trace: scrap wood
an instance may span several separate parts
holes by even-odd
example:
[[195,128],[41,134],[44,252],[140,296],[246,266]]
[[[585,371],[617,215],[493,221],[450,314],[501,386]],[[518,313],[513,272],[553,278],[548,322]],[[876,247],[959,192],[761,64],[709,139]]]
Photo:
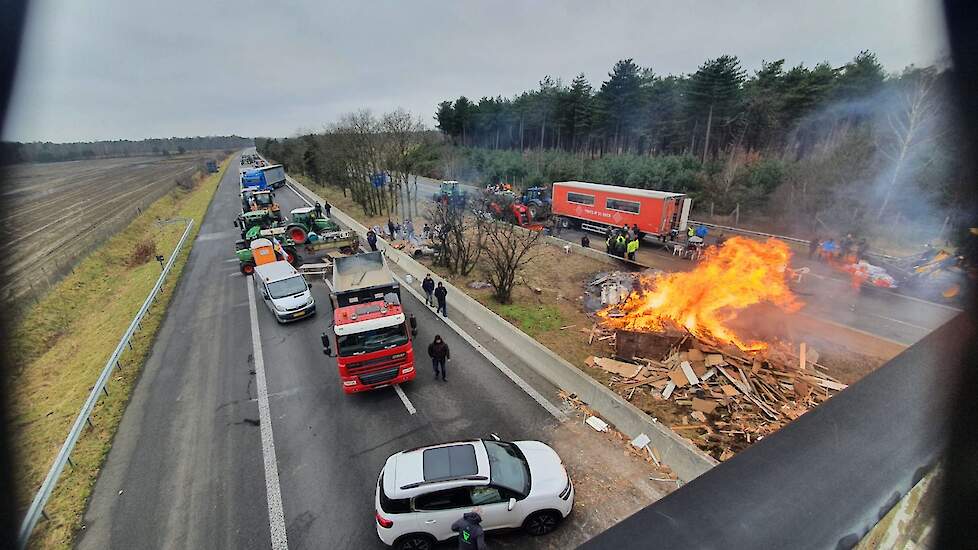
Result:
[[711,399],[710,400],[697,398],[694,398],[692,402],[692,406],[695,411],[706,413],[712,413],[718,407],[718,402]]
[[680,368],[690,384],[695,385],[699,383],[699,380],[696,375],[692,368],[691,364],[687,361],[683,361],[680,365]]
[[559,328],[559,330],[563,330],[575,327],[577,325],[566,325],[568,326],[563,326]]
[[669,399],[670,396],[676,388],[676,384],[672,381],[667,383],[667,384],[662,393],[662,397],[665,399]]
[[673,430],[698,429],[708,429],[707,424],[703,423],[698,424],[685,424],[669,426]]
[[628,363],[609,358],[599,357],[594,357],[594,364],[607,371],[628,378],[635,378],[644,367],[641,365],[636,365],[632,363]]
[[722,354],[709,354],[705,356],[705,365],[709,367],[721,365],[726,365],[727,363]]

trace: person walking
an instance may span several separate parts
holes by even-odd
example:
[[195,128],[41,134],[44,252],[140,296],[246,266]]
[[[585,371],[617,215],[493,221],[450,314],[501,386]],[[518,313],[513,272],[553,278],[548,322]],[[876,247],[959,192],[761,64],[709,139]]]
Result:
[[589,248],[590,244],[590,242],[589,238],[587,234],[583,234],[581,238],[581,246],[585,248]]
[[322,217],[322,210],[323,208],[321,204],[317,201],[314,206],[315,216],[317,219]]
[[436,335],[433,342],[428,347],[428,353],[431,358],[436,381],[440,376],[442,381],[447,381],[446,376],[446,364],[450,359],[450,350],[448,346],[442,339],[441,335]]
[[367,231],[366,239],[371,251],[377,251],[377,234],[372,229]]
[[395,238],[395,225],[392,219],[389,218],[388,221],[387,226],[389,230],[389,234],[392,240]]
[[442,282],[438,282],[436,287],[433,293],[437,302],[437,306],[436,313],[442,313],[444,317],[447,317],[447,289]]
[[411,219],[407,219],[404,223],[405,233],[406,231],[406,237],[408,241],[413,241],[415,238],[415,229],[413,223]]
[[330,204],[327,199],[322,206],[323,209],[327,218],[331,218],[331,204]]
[[451,527],[452,531],[459,533],[458,540],[458,550],[487,550],[484,538],[484,531],[480,524],[482,520],[481,515],[475,511],[464,513],[462,518],[453,523]]
[[423,280],[422,284],[422,288],[425,293],[426,299],[426,305],[430,307],[430,306],[434,305],[433,293],[435,289],[435,283],[430,273]]

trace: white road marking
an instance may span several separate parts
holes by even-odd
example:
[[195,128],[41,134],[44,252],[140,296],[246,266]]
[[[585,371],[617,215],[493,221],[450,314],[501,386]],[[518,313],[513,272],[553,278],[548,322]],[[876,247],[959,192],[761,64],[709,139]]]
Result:
[[255,298],[253,285],[247,283],[250,313],[251,331],[257,387],[260,426],[271,538],[271,546],[273,550],[287,550],[288,547],[281,494],[268,397],[268,392],[265,374]]
[[399,385],[393,385],[394,389],[400,399],[406,408],[410,415],[414,415],[417,411],[403,390]]
[[[494,355],[449,318],[440,317],[445,323],[471,346],[488,360],[506,376],[554,417],[561,421],[566,420],[566,414],[554,405]],[[395,274],[396,278],[402,287],[408,289],[420,302],[424,303],[424,298],[419,291],[409,285],[399,276]]]
[[[566,420],[566,414],[554,405],[481,344],[450,319],[442,317],[445,323],[519,387],[553,416],[561,421]],[[403,288],[407,288],[422,304],[424,299],[420,292],[408,285],[400,276],[394,275]],[[410,412],[414,408],[406,401],[407,397],[399,387],[394,387]],[[286,182],[287,187],[308,205],[312,204],[290,184]]]

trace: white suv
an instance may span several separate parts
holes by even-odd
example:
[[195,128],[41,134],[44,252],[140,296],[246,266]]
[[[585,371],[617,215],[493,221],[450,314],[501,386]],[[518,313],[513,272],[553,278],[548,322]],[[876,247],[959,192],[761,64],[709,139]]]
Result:
[[481,526],[485,530],[522,528],[532,535],[542,535],[550,532],[571,512],[574,501],[574,487],[558,455],[546,444],[535,441],[506,442],[491,440],[474,440],[423,447],[401,452],[388,458],[379,478],[375,498],[377,532],[383,542],[401,549],[426,550],[433,548],[437,542],[454,537],[450,526],[467,512],[476,511],[482,516]]

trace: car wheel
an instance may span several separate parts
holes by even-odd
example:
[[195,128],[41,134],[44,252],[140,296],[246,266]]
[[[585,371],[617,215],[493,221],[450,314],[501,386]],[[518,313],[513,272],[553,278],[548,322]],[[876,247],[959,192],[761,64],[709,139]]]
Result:
[[423,534],[410,534],[402,537],[397,540],[394,545],[394,548],[398,550],[433,550],[435,546],[435,541],[431,536]]
[[254,271],[255,267],[254,263],[250,262],[246,262],[239,265],[242,274],[247,275],[251,275]]
[[551,511],[541,511],[530,515],[523,523],[523,529],[529,534],[533,536],[539,536],[547,534],[553,531],[557,526],[561,518],[558,513]]

